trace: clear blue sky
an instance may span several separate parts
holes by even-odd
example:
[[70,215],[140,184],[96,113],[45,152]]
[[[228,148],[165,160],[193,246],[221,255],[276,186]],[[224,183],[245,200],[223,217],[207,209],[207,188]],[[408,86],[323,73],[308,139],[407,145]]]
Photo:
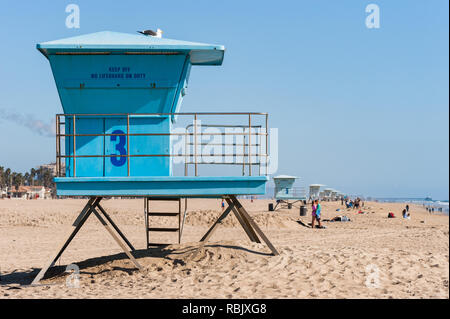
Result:
[[[93,32],[107,30],[133,33],[144,28],[162,28],[166,38],[222,44],[227,48],[223,67],[197,67],[192,70],[188,94],[184,101],[182,111],[264,111],[270,113],[270,126],[279,128],[279,173],[300,176],[303,184],[322,183],[348,193],[385,197],[421,197],[429,195],[437,199],[448,199],[449,189],[449,21],[447,0],[418,1],[408,0],[384,1],[331,0],[285,1],[78,1],[2,1],[0,13],[0,109],[21,113],[49,123],[62,109],[48,62],[35,48],[35,43]],[[21,172],[43,163],[54,161],[54,138],[41,136],[11,120],[0,119],[0,164]],[[368,29],[365,25],[365,8],[370,2],[380,6],[380,29]],[[80,29],[67,29],[65,6],[71,3],[78,4],[81,12]]]

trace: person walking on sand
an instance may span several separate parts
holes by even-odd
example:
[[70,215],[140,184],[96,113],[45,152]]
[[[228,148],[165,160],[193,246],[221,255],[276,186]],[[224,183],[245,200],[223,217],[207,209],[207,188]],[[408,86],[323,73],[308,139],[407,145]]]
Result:
[[312,228],[314,228],[315,219],[316,213],[317,208],[315,204],[315,200],[312,200],[311,203],[312,219],[312,224],[311,222]]
[[223,198],[221,204],[222,211],[223,213],[225,206],[224,200]]
[[311,225],[314,230],[315,225],[315,221],[317,220],[319,229],[320,228],[322,228],[320,214],[321,216],[321,205],[320,205],[318,200],[316,199],[312,204],[312,221]]

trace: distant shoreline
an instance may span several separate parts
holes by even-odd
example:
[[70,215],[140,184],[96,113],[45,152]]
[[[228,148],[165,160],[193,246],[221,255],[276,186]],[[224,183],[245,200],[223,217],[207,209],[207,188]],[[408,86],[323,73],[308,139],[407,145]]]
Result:
[[[449,201],[447,200],[427,200],[423,198],[376,198],[374,199],[380,202],[391,203],[409,203],[433,208],[435,209],[435,213],[442,213],[446,215],[449,215]],[[442,208],[442,211],[438,210]]]

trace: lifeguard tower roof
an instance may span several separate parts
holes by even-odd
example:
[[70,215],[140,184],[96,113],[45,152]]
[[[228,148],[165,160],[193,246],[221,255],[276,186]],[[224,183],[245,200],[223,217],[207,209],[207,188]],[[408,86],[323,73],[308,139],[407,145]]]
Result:
[[107,31],[103,31],[94,33],[51,41],[41,43],[37,45],[37,49],[43,53],[48,58],[49,54],[56,53],[56,54],[65,52],[69,54],[71,50],[83,51],[88,54],[91,52],[100,52],[114,54],[126,54],[142,52],[148,52],[164,50],[167,51],[183,51],[183,53],[189,53],[191,65],[222,65],[225,48],[221,45],[208,44],[155,37],[137,34],[132,34]]
[[297,177],[296,176],[282,175],[279,175],[277,176],[272,177],[275,179],[297,179]]

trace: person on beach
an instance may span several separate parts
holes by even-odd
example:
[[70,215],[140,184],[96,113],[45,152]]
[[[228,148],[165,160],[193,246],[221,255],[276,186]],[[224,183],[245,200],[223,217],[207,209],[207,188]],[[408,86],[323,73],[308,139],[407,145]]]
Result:
[[222,211],[223,213],[225,206],[224,200],[223,198],[221,203]]
[[409,207],[408,209],[405,208],[402,212],[403,218],[406,219],[410,219],[410,214],[408,212]]
[[317,199],[313,202],[312,207],[312,221],[311,225],[314,230],[315,224],[315,220],[317,220],[318,224],[318,228],[322,228],[321,221],[321,205],[320,205],[318,200]]
[[357,197],[355,201],[354,206],[355,209],[359,209],[360,207],[360,201],[361,201],[359,197]]
[[314,227],[315,218],[316,214],[316,210],[317,208],[315,204],[315,200],[312,200],[311,203],[312,218],[312,222],[311,224],[313,229]]

